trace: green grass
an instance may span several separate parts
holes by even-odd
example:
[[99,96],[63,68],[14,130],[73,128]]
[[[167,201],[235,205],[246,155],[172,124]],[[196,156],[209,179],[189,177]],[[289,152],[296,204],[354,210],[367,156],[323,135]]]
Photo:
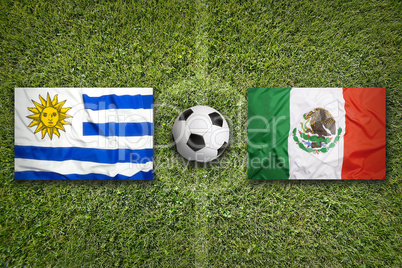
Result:
[[[229,267],[239,266],[262,267],[277,266],[372,267],[379,266],[402,267],[401,121],[402,7],[401,1],[207,1],[119,1],[115,3],[104,1],[18,1],[2,0],[0,4],[0,144],[0,266],[76,267],[81,266],[106,267],[114,266]],[[96,182],[82,181],[18,182],[13,180],[14,87],[153,87],[155,103],[155,180],[151,182]],[[387,180],[361,182],[307,181],[285,182],[256,182],[247,180],[246,151],[247,91],[248,87],[387,87]],[[180,110],[197,104],[210,105],[222,112],[231,124],[232,142],[220,161],[204,167],[186,163],[171,146],[171,127]]]

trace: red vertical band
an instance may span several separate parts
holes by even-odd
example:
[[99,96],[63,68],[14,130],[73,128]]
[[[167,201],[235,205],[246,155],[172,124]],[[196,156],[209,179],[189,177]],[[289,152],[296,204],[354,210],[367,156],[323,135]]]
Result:
[[346,121],[346,126],[344,140],[344,156],[342,170],[342,179],[386,179],[386,105],[385,100],[386,96],[386,92],[385,88],[343,88],[343,96],[345,101]]

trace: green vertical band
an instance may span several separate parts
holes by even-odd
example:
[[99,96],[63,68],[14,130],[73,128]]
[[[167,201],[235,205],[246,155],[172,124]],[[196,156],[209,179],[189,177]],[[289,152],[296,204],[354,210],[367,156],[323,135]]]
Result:
[[250,88],[248,91],[248,179],[289,179],[288,139],[290,128],[290,92],[291,88]]

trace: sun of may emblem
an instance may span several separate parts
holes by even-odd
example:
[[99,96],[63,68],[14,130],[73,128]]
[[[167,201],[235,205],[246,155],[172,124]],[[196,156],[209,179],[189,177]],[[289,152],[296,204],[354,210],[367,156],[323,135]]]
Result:
[[310,153],[312,152],[316,154],[329,152],[327,151],[334,147],[339,140],[342,132],[341,128],[336,129],[336,122],[334,118],[328,110],[321,108],[314,108],[313,110],[303,115],[304,122],[300,122],[300,126],[293,129],[292,133],[293,139],[300,148],[305,151]]
[[72,107],[66,108],[62,108],[62,107],[66,101],[58,102],[57,93],[54,97],[52,102],[48,92],[46,101],[40,94],[39,97],[41,104],[38,103],[33,100],[32,101],[35,107],[28,107],[28,110],[34,114],[27,117],[33,120],[28,127],[37,126],[35,133],[42,131],[42,138],[43,140],[46,134],[47,133],[51,140],[53,138],[53,134],[57,135],[60,138],[59,130],[63,130],[65,133],[65,129],[63,125],[71,125],[70,123],[65,121],[64,119],[72,117],[65,113]]

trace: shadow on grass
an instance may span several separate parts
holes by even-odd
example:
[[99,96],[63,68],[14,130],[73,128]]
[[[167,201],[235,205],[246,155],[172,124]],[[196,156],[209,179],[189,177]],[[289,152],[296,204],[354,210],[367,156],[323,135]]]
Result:
[[357,187],[364,185],[375,185],[382,186],[388,184],[388,180],[324,180],[326,179],[320,180],[250,180],[246,179],[248,180],[247,184],[252,187],[255,187],[271,185],[279,185],[283,186],[287,185],[298,186],[333,186],[341,188],[348,188],[352,186]]
[[154,180],[14,180],[13,178],[13,183],[16,183],[18,185],[23,185],[36,187],[49,186],[63,187],[70,186],[75,186],[98,187],[112,187],[112,188],[135,184],[140,187],[145,188],[153,187],[157,180],[154,176]]

